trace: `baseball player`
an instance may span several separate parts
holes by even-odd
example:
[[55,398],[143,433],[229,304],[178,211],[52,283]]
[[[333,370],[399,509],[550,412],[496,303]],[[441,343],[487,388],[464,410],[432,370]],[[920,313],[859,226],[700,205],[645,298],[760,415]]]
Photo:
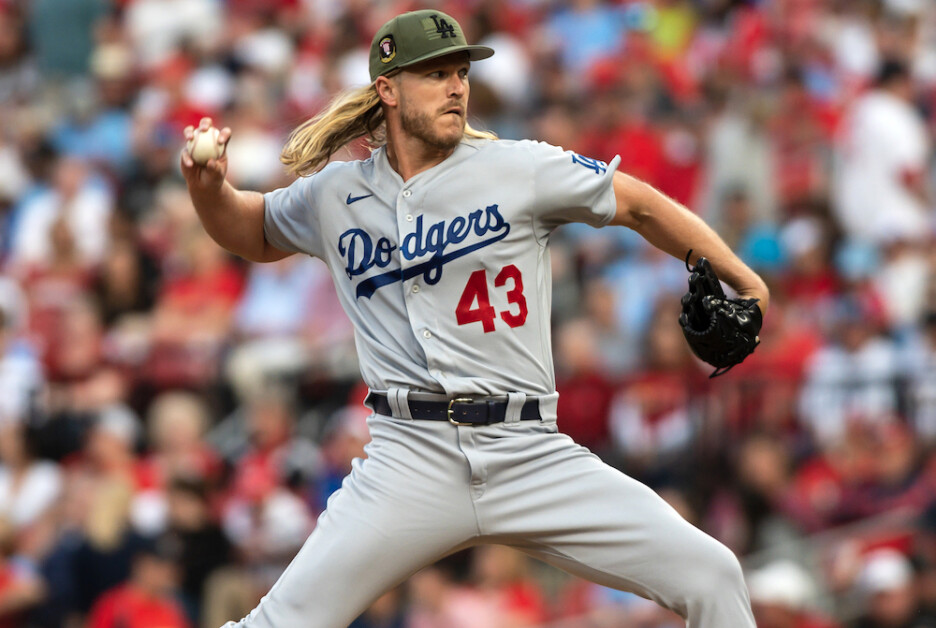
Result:
[[[371,444],[327,505],[308,541],[258,606],[235,626],[274,628],[346,626],[380,594],[444,555],[481,543],[505,544],[597,583],[643,595],[687,618],[692,628],[755,627],[739,563],[731,551],[684,520],[653,491],[616,470],[558,431],[550,336],[550,231],[566,222],[627,226],[677,258],[705,255],[729,285],[766,308],[766,287],[699,218],[651,187],[616,170],[619,158],[606,163],[536,141],[502,141],[467,125],[470,63],[493,55],[492,49],[467,44],[456,20],[438,11],[417,11],[396,16],[378,31],[370,48],[370,85],[341,95],[326,110],[294,131],[283,151],[283,162],[302,177],[289,186],[264,195],[235,189],[225,180],[226,160],[222,157],[199,167],[185,150],[180,159],[194,205],[208,233],[223,247],[251,261],[269,262],[298,252],[326,261],[344,308],[354,324],[362,374],[369,390]],[[347,142],[366,134],[380,144],[367,160],[328,163],[329,157]],[[223,129],[217,141],[227,143],[232,131]]]

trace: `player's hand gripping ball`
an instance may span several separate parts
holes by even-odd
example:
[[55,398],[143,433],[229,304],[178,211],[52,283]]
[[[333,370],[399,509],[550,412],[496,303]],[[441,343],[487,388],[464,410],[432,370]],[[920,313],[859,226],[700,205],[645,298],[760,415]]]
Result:
[[759,334],[762,324],[762,313],[757,305],[758,299],[727,299],[713,268],[706,258],[700,257],[694,267],[689,268],[688,261],[691,250],[686,259],[687,270],[691,272],[688,291],[681,299],[682,310],[678,320],[688,344],[695,355],[716,368],[710,377],[721,375],[752,353],[760,341]]
[[223,154],[225,146],[218,141],[220,132],[217,128],[212,126],[203,131],[199,128],[195,129],[192,139],[186,143],[186,147],[193,161],[199,165],[205,165],[212,159],[219,159]]

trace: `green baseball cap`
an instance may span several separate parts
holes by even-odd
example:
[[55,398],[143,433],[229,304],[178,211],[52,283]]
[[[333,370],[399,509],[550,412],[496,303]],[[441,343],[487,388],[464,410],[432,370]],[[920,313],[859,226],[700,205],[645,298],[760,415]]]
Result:
[[402,14],[390,20],[379,29],[371,43],[369,66],[371,81],[397,68],[401,68],[433,58],[461,51],[467,51],[471,61],[488,58],[494,54],[494,50],[486,46],[468,45],[460,26],[452,17],[440,11],[430,10],[420,10]]

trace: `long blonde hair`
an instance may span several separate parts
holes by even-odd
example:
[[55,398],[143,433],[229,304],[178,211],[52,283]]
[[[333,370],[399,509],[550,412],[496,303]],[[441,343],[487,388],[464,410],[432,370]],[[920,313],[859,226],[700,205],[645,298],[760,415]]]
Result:
[[[325,109],[293,130],[282,151],[280,159],[290,173],[300,176],[312,175],[327,164],[332,155],[350,142],[363,137],[373,148],[386,143],[386,132],[385,117],[376,87],[373,83],[368,86],[347,90],[334,98]],[[498,139],[494,133],[476,130],[466,123],[465,136],[477,139]]]

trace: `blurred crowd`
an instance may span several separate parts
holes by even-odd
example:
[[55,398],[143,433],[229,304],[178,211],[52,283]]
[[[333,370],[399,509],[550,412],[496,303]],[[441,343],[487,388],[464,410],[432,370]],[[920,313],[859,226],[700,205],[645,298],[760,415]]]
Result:
[[[223,252],[201,229],[180,176],[181,129],[207,115],[232,130],[229,177],[239,187],[267,191],[289,183],[277,158],[287,133],[342,89],[366,83],[369,40],[384,21],[404,10],[436,6],[458,18],[471,42],[492,46],[497,54],[471,68],[472,123],[506,138],[538,138],[606,161],[621,154],[621,169],[650,182],[706,219],[771,286],[772,304],[758,350],[744,364],[716,380],[689,354],[676,322],[686,269],[624,229],[560,228],[552,238],[554,340],[561,430],[665,496],[680,513],[742,555],[760,628],[919,628],[936,626],[936,184],[932,151],[936,119],[936,4],[924,0],[0,0],[0,627],[81,628],[216,626],[249,612],[293,556],[368,440],[352,331],[321,262],[295,256],[270,265],[250,265]],[[448,557],[379,599],[354,628],[473,628],[574,627],[667,628],[684,624],[649,602],[563,575],[505,547],[487,547]],[[348,146],[336,159],[366,156],[364,144]]]

